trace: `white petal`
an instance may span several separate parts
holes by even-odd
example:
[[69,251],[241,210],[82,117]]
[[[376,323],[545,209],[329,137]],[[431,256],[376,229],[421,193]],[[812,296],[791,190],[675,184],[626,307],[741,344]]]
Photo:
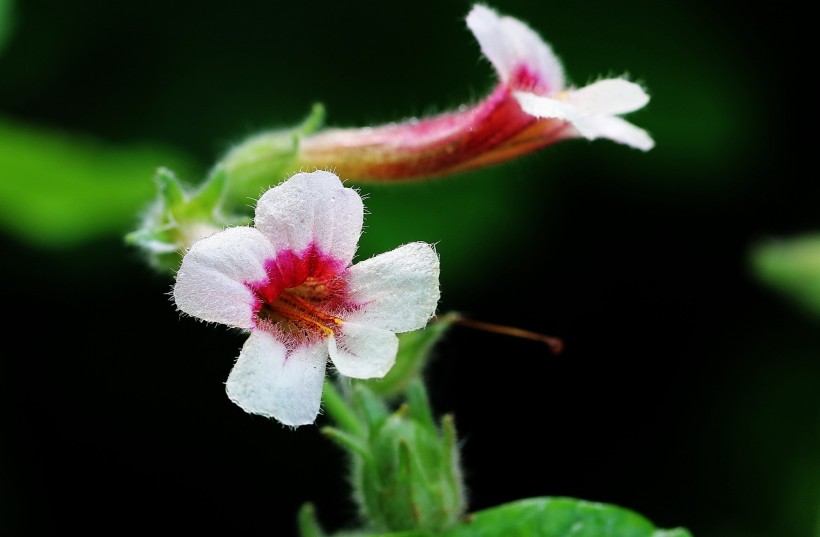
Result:
[[552,91],[559,91],[565,86],[565,78],[562,65],[548,44],[535,32],[520,20],[506,16],[500,16],[494,11],[482,5],[475,5],[466,18],[467,25],[478,41],[483,54],[494,66],[502,82],[507,82],[515,69],[523,64],[536,71]]
[[347,265],[352,261],[362,229],[364,208],[360,195],[352,188],[345,188],[337,176],[327,171],[316,171],[309,173],[298,173],[279,185],[270,189],[258,200],[255,216],[255,226],[266,235],[277,250],[290,249],[298,253],[313,243],[323,252]]
[[440,295],[439,284],[440,267],[438,255],[429,244],[417,242],[408,244],[358,263],[349,270],[348,287],[351,293],[351,301],[364,305],[347,316],[347,320],[366,324],[399,333],[422,328],[435,312]]
[[606,138],[641,150],[647,151],[653,148],[655,143],[649,134],[644,130],[619,117],[613,116],[598,116],[589,118],[590,126],[594,133],[594,138]]
[[267,332],[259,330],[253,332],[245,343],[226,383],[227,396],[246,412],[274,418],[286,425],[296,426],[313,423],[319,412],[328,353],[326,340],[307,346],[299,347],[288,355],[285,346]]
[[388,372],[395,362],[399,343],[396,335],[392,332],[371,326],[353,323],[342,323],[340,331],[333,337],[329,338],[329,351],[330,357],[339,373],[345,376],[362,379],[371,378],[381,378]]
[[253,294],[244,283],[266,279],[264,261],[274,256],[274,252],[269,242],[258,230],[248,227],[236,227],[227,229],[195,242],[185,255],[176,276],[176,281],[173,291],[174,299],[178,308],[188,314],[210,322],[216,322],[235,327],[248,329],[253,326],[252,317]]
[[576,106],[591,113],[608,115],[623,114],[637,110],[645,106],[649,101],[649,97],[640,85],[621,79],[608,79],[598,81],[583,88],[568,92],[567,101]]
[[513,94],[524,112],[539,118],[550,119],[559,119],[569,121],[578,130],[580,134],[586,138],[591,139],[595,137],[595,132],[589,124],[587,115],[580,109],[565,101],[536,95],[528,92],[514,92]]

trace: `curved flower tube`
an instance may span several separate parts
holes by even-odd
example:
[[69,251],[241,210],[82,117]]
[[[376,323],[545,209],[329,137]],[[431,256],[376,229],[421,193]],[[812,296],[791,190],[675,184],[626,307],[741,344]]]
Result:
[[375,181],[418,179],[448,174],[506,161],[565,139],[582,137],[589,140],[604,138],[646,151],[655,145],[649,134],[618,116],[642,108],[650,99],[639,85],[621,78],[600,80],[581,89],[567,88],[562,65],[549,46],[529,27],[515,18],[500,15],[488,7],[476,4],[466,18],[467,25],[477,39],[483,54],[495,68],[499,79],[496,89],[480,103],[454,112],[375,127],[356,129],[325,129],[302,139],[297,156],[298,165],[333,169],[345,177]]
[[407,244],[385,253],[352,265],[363,223],[363,201],[355,190],[343,186],[337,175],[324,171],[297,174],[263,194],[256,205],[254,226],[233,226],[195,242],[183,257],[172,293],[179,311],[199,319],[245,330],[250,333],[226,382],[227,396],[247,412],[275,418],[283,424],[294,426],[313,423],[320,410],[321,396],[328,357],[341,375],[359,379],[384,377],[396,359],[398,340],[395,334],[422,328],[435,312],[439,298],[439,259],[431,245],[419,242]]

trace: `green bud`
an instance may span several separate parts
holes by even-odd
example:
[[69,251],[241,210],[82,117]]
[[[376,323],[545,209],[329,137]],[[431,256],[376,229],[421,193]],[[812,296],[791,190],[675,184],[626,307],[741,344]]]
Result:
[[414,380],[408,389],[408,401],[393,412],[386,415],[372,408],[376,398],[364,384],[356,384],[358,407],[367,424],[368,457],[356,456],[353,477],[363,509],[364,519],[370,521],[378,531],[424,530],[435,531],[450,527],[460,520],[465,510],[464,490],[452,416],[445,416],[439,429],[434,422],[422,381]]
[[262,192],[284,180],[299,169],[296,160],[300,142],[303,137],[314,132],[321,127],[324,121],[325,113],[323,105],[316,103],[307,118],[298,126],[293,128],[274,130],[253,135],[230,150],[213,169],[224,170],[229,180],[225,193],[227,206],[238,210],[248,205],[248,200],[258,198]]
[[[403,531],[437,531],[452,527],[462,520],[466,505],[455,426],[452,416],[446,415],[437,425],[420,375],[435,344],[457,316],[452,313],[438,318],[424,329],[401,335],[401,343],[396,363],[385,379],[357,380],[346,383],[326,382],[323,395],[325,413],[333,419],[335,427],[323,427],[323,433],[348,453],[353,496],[365,525],[362,535],[376,533]],[[396,409],[396,397],[405,396],[403,401]]]
[[126,242],[142,249],[151,265],[160,270],[173,271],[177,269],[184,253],[195,241],[222,229],[229,224],[245,223],[242,218],[229,218],[223,215],[220,209],[226,182],[225,172],[216,172],[202,185],[196,189],[184,186],[171,170],[160,168],[155,175],[158,193],[157,200],[145,211],[140,227],[126,236]]

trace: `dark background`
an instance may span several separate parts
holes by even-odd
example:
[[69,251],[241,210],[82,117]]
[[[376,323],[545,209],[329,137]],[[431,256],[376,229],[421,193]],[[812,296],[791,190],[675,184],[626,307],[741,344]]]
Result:
[[[531,496],[567,496],[616,504],[637,511],[662,527],[687,526],[696,537],[807,537],[817,534],[820,473],[820,322],[757,280],[748,260],[757,241],[820,229],[820,188],[801,171],[804,152],[793,123],[813,117],[788,90],[799,74],[786,64],[792,44],[777,13],[735,2],[533,2],[504,0],[491,6],[526,21],[552,44],[576,84],[623,73],[646,84],[653,101],[629,119],[653,133],[658,146],[646,154],[606,141],[567,141],[505,165],[422,184],[359,187],[370,196],[360,258],[414,239],[437,242],[442,262],[442,310],[562,337],[567,350],[556,358],[536,343],[455,326],[437,348],[426,376],[436,412],[456,414],[472,511]],[[293,431],[242,411],[227,400],[223,384],[244,337],[180,317],[169,299],[171,277],[151,271],[138,252],[122,244],[147,197],[123,209],[120,225],[73,240],[44,241],[8,219],[2,234],[5,349],[0,360],[0,533],[11,536],[136,531],[221,531],[236,535],[293,535],[298,506],[313,501],[328,531],[354,523],[342,454],[311,426]],[[449,109],[487,94],[495,79],[463,22],[468,1],[373,4],[366,2],[67,2],[38,0],[15,3],[13,30],[0,57],[0,118],[96,142],[113,149],[148,143],[184,161],[188,181],[196,181],[229,145],[260,129],[297,124],[316,100],[326,104],[330,125],[361,126]],[[36,196],[60,206],[62,196],[46,189]],[[99,183],[99,193],[117,189],[118,176]],[[0,168],[0,182],[22,180]],[[145,184],[155,168],[168,162],[148,163]]]

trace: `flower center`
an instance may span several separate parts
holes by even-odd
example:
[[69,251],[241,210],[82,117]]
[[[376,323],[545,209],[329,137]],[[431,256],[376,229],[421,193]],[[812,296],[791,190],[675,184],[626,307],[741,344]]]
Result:
[[334,335],[343,322],[338,316],[355,309],[359,306],[349,300],[350,296],[347,287],[347,272],[341,262],[323,253],[314,244],[299,253],[284,249],[276,257],[265,262],[266,279],[244,284],[255,294],[254,321],[259,328],[280,335],[287,346],[296,346],[305,342],[314,342]]
[[291,334],[297,334],[301,333],[306,336],[320,334],[326,337],[333,335],[335,328],[341,325],[341,319],[323,312],[308,298],[300,295],[301,287],[282,291],[278,298],[272,303],[266,303],[258,313],[259,317],[277,325],[281,329]]
[[261,286],[253,288],[258,298],[256,313],[257,324],[261,328],[278,332],[294,344],[306,341],[314,341],[332,336],[342,324],[337,312],[344,311],[350,308],[345,299],[346,291],[343,278],[334,277],[328,278],[324,275],[319,277],[309,276],[299,285],[282,289],[274,285]]

